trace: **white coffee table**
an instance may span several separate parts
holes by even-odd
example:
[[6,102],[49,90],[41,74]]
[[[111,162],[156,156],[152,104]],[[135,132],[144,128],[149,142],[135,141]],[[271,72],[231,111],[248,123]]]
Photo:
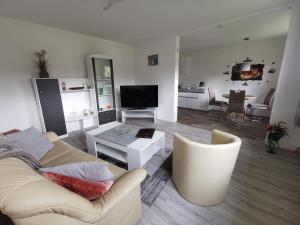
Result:
[[165,155],[165,133],[160,131],[156,131],[151,139],[143,138],[139,138],[127,146],[123,146],[100,138],[95,136],[102,132],[109,130],[123,124],[115,121],[107,124],[102,125],[97,128],[86,133],[86,136],[88,151],[91,154],[98,156],[98,152],[128,164],[128,170],[136,168],[142,168],[143,165],[152,158],[152,156],[160,150],[162,150]]

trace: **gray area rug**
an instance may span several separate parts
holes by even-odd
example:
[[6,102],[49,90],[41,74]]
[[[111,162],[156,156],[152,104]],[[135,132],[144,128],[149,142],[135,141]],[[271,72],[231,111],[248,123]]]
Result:
[[[167,182],[171,177],[172,175],[172,152],[168,157],[162,164],[153,174],[152,176],[148,174],[143,182],[142,181],[141,188],[142,202],[149,206],[153,206],[152,205],[155,201],[165,186]],[[112,163],[122,168],[127,169],[127,164],[118,161],[105,155],[100,155],[98,156],[108,162]]]
[[158,169],[152,176],[148,175],[146,177],[144,181],[142,182],[141,187],[142,198],[142,202],[150,206],[154,203],[156,199],[165,186],[172,174],[172,153],[163,163]]

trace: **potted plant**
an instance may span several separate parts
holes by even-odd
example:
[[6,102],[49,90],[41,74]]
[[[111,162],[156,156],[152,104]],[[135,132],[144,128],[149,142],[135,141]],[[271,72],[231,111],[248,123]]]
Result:
[[279,142],[281,138],[288,135],[287,130],[287,128],[283,126],[284,122],[280,122],[277,124],[269,124],[267,127],[267,135],[266,139],[267,151],[268,152],[272,154],[276,154],[276,152],[279,147]]
[[45,56],[46,56],[47,51],[42,49],[42,50],[35,52],[34,55],[36,56],[36,60],[34,60],[34,65],[37,70],[38,70],[39,76],[41,78],[49,78],[48,67],[48,63]]

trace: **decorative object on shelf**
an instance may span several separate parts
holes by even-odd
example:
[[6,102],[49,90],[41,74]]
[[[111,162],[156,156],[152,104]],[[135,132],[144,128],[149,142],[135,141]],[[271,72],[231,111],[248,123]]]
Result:
[[92,88],[91,81],[90,83],[89,79],[87,79],[86,84],[87,89],[91,89]]
[[106,78],[110,78],[111,76],[111,70],[110,66],[105,66],[104,69],[104,77]]
[[104,95],[108,95],[112,94],[112,85],[110,84],[105,84],[103,88],[103,93]]
[[269,124],[267,127],[267,136],[266,138],[267,152],[272,154],[276,154],[276,153],[279,148],[279,143],[280,139],[288,135],[287,130],[288,129],[281,124],[285,124],[285,122],[280,122],[277,124]]
[[46,59],[46,55],[47,51],[43,49],[42,50],[35,52],[34,55],[36,56],[36,60],[33,61],[35,67],[38,71],[40,79],[41,78],[49,78],[48,67],[48,61]]
[[252,60],[248,57],[247,56],[245,60],[242,61],[244,62],[248,62],[246,63],[251,62],[254,60]]
[[270,68],[272,69],[269,69],[268,73],[272,74],[276,73],[276,69],[274,68]]
[[88,116],[89,114],[89,113],[88,109],[83,109],[82,111],[84,116]]
[[245,82],[241,85],[244,86],[249,86],[247,82]]
[[232,74],[228,71],[226,71],[221,74],[225,75],[229,75]]
[[89,111],[90,115],[94,115],[94,111],[91,109],[89,109]]
[[154,54],[156,55],[149,55],[148,58],[148,65],[150,66],[154,66],[159,65],[158,56],[158,54]]
[[84,87],[70,87],[69,90],[80,90],[84,89]]
[[103,95],[103,88],[98,88],[98,91],[99,95]]
[[68,89],[66,87],[66,83],[65,82],[61,82],[61,85],[62,91],[66,91]]

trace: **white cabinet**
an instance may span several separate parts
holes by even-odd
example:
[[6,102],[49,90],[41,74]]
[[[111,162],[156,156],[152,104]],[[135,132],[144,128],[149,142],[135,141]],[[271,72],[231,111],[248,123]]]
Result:
[[186,108],[186,98],[182,96],[178,96],[178,107]]
[[205,89],[204,93],[197,93],[183,92],[179,92],[178,95],[178,107],[194,109],[199,110],[209,110],[208,104],[209,102],[208,91],[206,90]]

